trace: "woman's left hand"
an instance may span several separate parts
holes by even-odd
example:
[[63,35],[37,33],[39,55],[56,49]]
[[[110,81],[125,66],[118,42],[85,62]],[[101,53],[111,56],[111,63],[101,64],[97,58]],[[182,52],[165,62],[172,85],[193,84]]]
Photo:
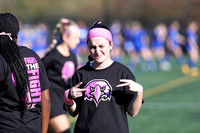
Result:
[[129,90],[135,92],[143,92],[143,87],[138,83],[132,80],[128,79],[120,79],[120,83],[121,82],[123,83],[116,86],[117,87],[124,87]]

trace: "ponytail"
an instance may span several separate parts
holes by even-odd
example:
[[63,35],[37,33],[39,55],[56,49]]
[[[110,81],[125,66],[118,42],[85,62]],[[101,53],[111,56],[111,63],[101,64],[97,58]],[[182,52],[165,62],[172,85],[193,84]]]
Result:
[[70,34],[69,27],[73,25],[77,26],[78,28],[78,25],[72,20],[64,18],[62,18],[56,25],[55,29],[54,29],[52,37],[52,41],[48,48],[47,49],[46,53],[50,51],[52,49],[58,44],[62,43],[63,41],[62,36],[65,32],[65,34]]
[[4,13],[0,14],[0,32],[3,33],[8,33],[11,35],[0,35],[0,52],[5,59],[7,63],[8,63],[15,78],[16,84],[16,89],[19,97],[20,105],[21,107],[22,105],[22,109],[26,109],[26,102],[27,94],[27,90],[29,87],[28,77],[27,72],[27,67],[26,67],[24,59],[21,56],[18,45],[11,39],[16,38],[19,31],[19,25],[18,21],[16,17],[9,13]]
[[88,57],[88,63],[87,61],[86,66],[90,66],[90,62],[93,61],[92,56],[90,54]]

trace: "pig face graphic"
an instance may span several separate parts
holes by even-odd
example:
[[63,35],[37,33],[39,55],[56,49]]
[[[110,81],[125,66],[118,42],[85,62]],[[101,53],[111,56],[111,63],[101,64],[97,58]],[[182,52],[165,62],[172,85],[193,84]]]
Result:
[[112,88],[108,81],[107,81],[104,79],[95,79],[90,81],[89,81],[87,85],[83,88],[85,88],[88,90],[85,93],[85,95],[84,100],[93,101],[95,103],[96,107],[98,106],[101,101],[108,101],[106,100],[110,101],[111,99],[112,92]]

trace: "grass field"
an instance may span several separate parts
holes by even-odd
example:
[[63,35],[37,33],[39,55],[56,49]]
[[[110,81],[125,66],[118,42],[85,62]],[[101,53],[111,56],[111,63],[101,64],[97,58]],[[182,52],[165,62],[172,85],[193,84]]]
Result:
[[[134,74],[138,83],[142,84],[144,88],[144,103],[138,115],[134,118],[128,117],[130,133],[200,133],[200,96],[199,98],[200,92],[200,76],[194,77],[187,75],[183,75],[180,70],[180,69],[175,61],[176,60],[172,60],[172,69],[169,71],[144,72],[139,68],[135,68]],[[71,126],[72,132],[73,130],[76,118],[70,117]],[[198,63],[198,67],[200,66]]]

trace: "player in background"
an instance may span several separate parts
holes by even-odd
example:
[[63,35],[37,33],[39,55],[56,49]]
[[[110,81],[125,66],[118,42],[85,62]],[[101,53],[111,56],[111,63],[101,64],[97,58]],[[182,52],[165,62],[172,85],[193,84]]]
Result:
[[160,23],[158,24],[154,27],[153,34],[152,44],[151,46],[152,48],[152,52],[155,59],[157,59],[158,65],[160,69],[166,71],[170,70],[171,66],[169,61],[166,58],[166,45],[167,31],[167,27],[164,23]]
[[180,25],[178,21],[176,20],[174,20],[170,25],[168,29],[167,44],[167,50],[173,55],[174,55],[180,67],[183,74],[188,74],[189,72],[189,68],[186,61],[184,57],[184,53],[183,52],[182,47],[181,45],[185,44],[185,40],[184,36],[179,33]]
[[73,21],[69,19],[62,18],[57,24],[53,33],[53,38],[52,43],[48,49],[48,51],[42,60],[44,64],[47,74],[48,77],[51,84],[50,88],[51,106],[50,123],[50,127],[49,132],[52,133],[61,133],[59,132],[66,133],[70,133],[70,123],[69,123],[66,111],[63,108],[63,96],[64,92],[67,87],[67,83],[69,79],[71,79],[72,76],[77,68],[77,59],[75,53],[71,52],[71,49],[77,48],[76,47],[79,42],[80,35],[80,31],[79,27],[76,22]]
[[188,62],[190,69],[190,75],[193,76],[197,76],[199,73],[199,69],[198,71],[197,65],[199,58],[199,54],[198,39],[197,33],[198,29],[198,25],[195,21],[191,21],[188,25],[187,27],[186,34],[186,49],[189,56],[189,62]]

